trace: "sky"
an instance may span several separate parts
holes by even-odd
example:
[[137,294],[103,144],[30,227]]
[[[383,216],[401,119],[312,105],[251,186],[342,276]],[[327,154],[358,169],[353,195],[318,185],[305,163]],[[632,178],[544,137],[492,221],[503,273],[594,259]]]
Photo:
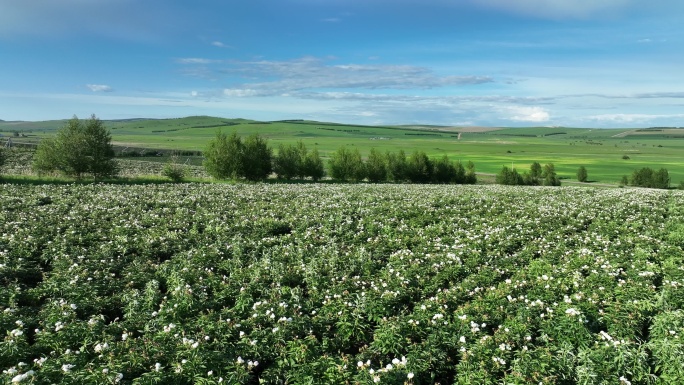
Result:
[[303,119],[356,124],[426,124],[464,126],[561,126],[607,128],[620,127],[684,126],[684,2],[677,0],[188,0],[0,0],[0,119],[34,121],[96,115],[102,119],[167,118],[201,115],[262,120]]

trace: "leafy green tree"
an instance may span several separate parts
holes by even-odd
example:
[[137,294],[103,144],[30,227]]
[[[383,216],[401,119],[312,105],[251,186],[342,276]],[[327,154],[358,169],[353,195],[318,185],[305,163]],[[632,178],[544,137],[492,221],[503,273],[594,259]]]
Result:
[[638,187],[653,187],[652,183],[654,178],[653,177],[654,171],[650,168],[647,167],[635,170],[634,170],[631,176],[630,181],[630,185]]
[[555,166],[551,163],[545,165],[542,173],[543,185],[546,186],[560,186],[561,182],[557,175],[555,171]]
[[629,184],[629,180],[627,176],[628,175],[623,175],[620,182],[620,186],[627,186]]
[[415,151],[408,159],[407,175],[409,180],[414,183],[428,183],[431,181],[433,172],[433,164],[426,154],[421,151]]
[[668,189],[670,186],[670,179],[668,171],[664,168],[662,168],[653,174],[653,182],[652,184],[654,188],[664,189]]
[[219,131],[214,139],[209,142],[204,153],[204,166],[208,174],[217,179],[236,179],[242,175],[242,153],[243,143],[235,131],[229,136]]
[[449,160],[447,155],[445,155],[434,163],[433,168],[433,172],[432,176],[434,183],[445,184],[454,183],[458,183],[458,177],[456,168],[453,163]]
[[369,156],[366,162],[366,174],[369,181],[374,183],[386,181],[387,179],[387,167],[386,158],[378,151],[374,147],[370,151]]
[[291,179],[302,174],[303,160],[299,150],[296,146],[280,144],[278,148],[278,153],[274,158],[273,170],[279,178]]
[[330,173],[333,178],[343,181],[362,181],[365,177],[365,166],[358,149],[351,150],[345,147],[341,147],[334,153],[333,153],[329,161]]
[[317,181],[321,179],[325,176],[325,170],[323,162],[320,157],[316,148],[312,151],[307,153],[306,158],[304,162],[303,169],[303,177],[310,177],[313,181]]
[[540,185],[542,177],[543,172],[542,167],[539,162],[533,162],[530,167],[529,172],[523,175],[523,184],[533,186]]
[[244,141],[240,152],[241,166],[241,176],[250,181],[257,181],[266,179],[272,173],[272,149],[267,145],[267,140],[256,134],[248,136]]
[[34,158],[33,168],[40,173],[58,171],[66,175],[75,177],[79,179],[88,174],[97,179],[107,177],[115,176],[118,171],[114,159],[114,152],[111,143],[111,135],[103,123],[93,114],[90,119],[84,122],[80,120],[75,116],[64,126],[58,130],[55,138],[42,141],[39,145]]
[[469,184],[473,184],[477,183],[477,177],[475,171],[475,165],[472,161],[468,161],[466,168],[465,180],[464,183]]
[[407,173],[408,169],[408,165],[407,161],[406,156],[403,150],[401,150],[397,153],[393,153],[387,152],[385,156],[387,165],[388,174],[388,178],[392,181],[396,183],[405,182],[408,178]]
[[577,172],[577,180],[580,182],[587,182],[588,178],[587,170],[585,166],[580,166]]
[[523,177],[513,168],[513,169],[508,168],[507,166],[503,166],[500,172],[496,176],[496,183],[504,185],[523,185],[524,183]]

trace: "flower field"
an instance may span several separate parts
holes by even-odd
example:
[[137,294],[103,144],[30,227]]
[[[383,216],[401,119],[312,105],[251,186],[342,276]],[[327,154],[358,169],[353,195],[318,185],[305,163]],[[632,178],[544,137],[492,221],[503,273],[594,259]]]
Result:
[[623,384],[682,384],[684,375],[684,193],[630,189],[407,185],[99,185],[0,185],[0,330],[0,382],[43,384],[220,384]]

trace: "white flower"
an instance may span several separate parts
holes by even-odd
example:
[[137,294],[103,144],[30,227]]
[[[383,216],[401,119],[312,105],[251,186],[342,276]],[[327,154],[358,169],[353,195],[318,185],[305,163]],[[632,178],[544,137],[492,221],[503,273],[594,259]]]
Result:
[[75,366],[71,364],[65,364],[61,366],[61,370],[66,373],[67,372],[68,372]]
[[239,364],[243,364],[244,362],[244,361],[240,355],[237,359],[237,363]]
[[409,372],[407,375],[407,377],[409,380],[413,378],[414,377],[414,373],[413,372]]
[[155,365],[155,372],[159,372],[161,370],[162,366],[161,364],[157,362]]
[[70,305],[71,309],[75,310],[77,309],[77,305],[76,304],[72,304]]

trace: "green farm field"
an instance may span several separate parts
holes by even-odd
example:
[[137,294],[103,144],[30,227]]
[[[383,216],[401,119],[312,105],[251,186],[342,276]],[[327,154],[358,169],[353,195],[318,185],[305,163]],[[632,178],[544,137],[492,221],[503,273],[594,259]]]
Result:
[[0,383],[44,384],[357,384],[361,385],[582,384],[684,384],[684,192],[678,191],[560,187],[461,186],[433,185],[213,184],[159,185],[0,185],[0,329],[7,331],[0,343]]
[[[179,150],[203,150],[218,130],[246,135],[257,133],[267,138],[273,149],[282,143],[291,144],[301,140],[309,149],[317,148],[324,158],[343,145],[357,147],[364,156],[373,148],[386,151],[404,150],[407,154],[420,149],[435,158],[447,155],[453,160],[474,161],[478,173],[495,174],[505,165],[525,171],[532,162],[553,163],[560,177],[572,182],[580,165],[587,168],[590,181],[615,184],[624,176],[641,167],[666,168],[669,172],[674,186],[684,179],[684,129],[589,129],[556,127],[500,128],[420,126],[359,126],[307,121],[258,122],[241,119],[228,119],[209,117],[188,117],[177,119],[136,119],[105,122],[112,134],[114,144],[122,147]],[[0,134],[7,136],[16,131],[25,135],[15,141],[35,141],[53,134],[65,121],[42,122],[0,122]]]

